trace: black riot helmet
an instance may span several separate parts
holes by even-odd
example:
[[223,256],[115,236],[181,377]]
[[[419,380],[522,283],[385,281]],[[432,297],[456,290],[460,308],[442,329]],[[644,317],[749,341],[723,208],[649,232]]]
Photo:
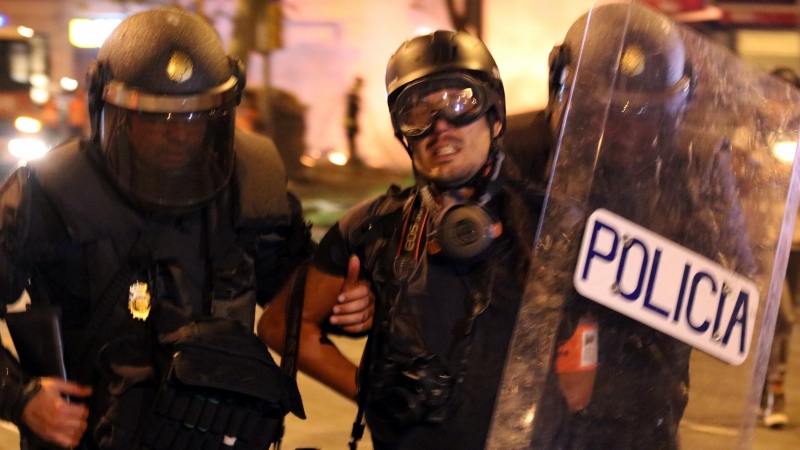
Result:
[[467,125],[491,111],[502,125],[501,134],[505,129],[506,116],[504,87],[495,61],[483,42],[468,33],[445,30],[439,30],[427,35],[417,36],[403,43],[391,57],[387,65],[385,79],[388,104],[396,137],[408,148],[407,139],[426,135],[437,118],[441,117],[456,125]]
[[578,19],[569,29],[562,45],[554,48],[550,57],[550,99],[548,107],[551,114],[564,107],[566,96],[575,78],[576,70],[581,72],[583,82],[597,83],[597,96],[610,101],[610,113],[642,115],[653,112],[681,117],[692,94],[693,84],[691,65],[686,56],[683,40],[675,26],[665,17],[637,2],[625,2],[598,6]]
[[141,207],[153,209],[181,210],[209,201],[226,186],[232,176],[234,163],[233,144],[235,109],[244,87],[244,73],[240,63],[226,55],[216,31],[203,19],[180,8],[167,7],[153,9],[133,15],[122,21],[101,47],[97,58],[88,69],[87,81],[94,153],[124,194]]

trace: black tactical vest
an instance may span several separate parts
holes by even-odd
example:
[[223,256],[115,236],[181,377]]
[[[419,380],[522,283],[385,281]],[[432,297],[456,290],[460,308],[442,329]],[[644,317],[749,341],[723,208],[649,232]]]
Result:
[[[29,165],[27,183],[33,205],[28,225],[29,233],[43,237],[33,246],[30,265],[35,268],[31,278],[33,302],[49,302],[61,307],[65,358],[69,377],[95,386],[88,433],[101,448],[116,448],[137,429],[169,365],[178,328],[208,317],[236,320],[252,331],[257,300],[256,264],[277,263],[279,246],[286,238],[279,233],[289,225],[292,213],[286,191],[283,165],[270,140],[244,133],[235,139],[236,171],[229,187],[209,204],[179,215],[142,213],[125,200],[91,152],[90,144],[72,140],[52,150],[46,157]],[[126,307],[135,281],[147,283],[152,306],[146,321],[136,319]]]

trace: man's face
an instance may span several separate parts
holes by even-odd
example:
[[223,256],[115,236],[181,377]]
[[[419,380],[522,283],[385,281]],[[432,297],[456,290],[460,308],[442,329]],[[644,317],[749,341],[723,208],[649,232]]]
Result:
[[206,119],[186,120],[181,119],[171,120],[165,120],[164,115],[136,114],[129,115],[131,140],[136,156],[146,163],[161,169],[176,169],[186,165],[201,153],[207,124]]
[[676,116],[654,108],[649,111],[639,113],[635,112],[618,113],[612,109],[609,113],[603,132],[601,152],[599,156],[601,163],[615,165],[621,168],[628,166],[654,162],[668,147],[678,130],[677,120]]
[[423,138],[409,139],[414,167],[418,176],[441,187],[451,187],[460,185],[469,180],[484,164],[487,160],[492,138],[498,136],[502,125],[496,121],[490,126],[484,116],[469,124],[461,126],[454,125],[443,119],[436,119],[431,132]]

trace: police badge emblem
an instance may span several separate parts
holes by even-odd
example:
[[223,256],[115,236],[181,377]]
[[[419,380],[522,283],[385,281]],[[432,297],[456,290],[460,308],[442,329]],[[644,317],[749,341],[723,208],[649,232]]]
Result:
[[189,55],[180,51],[176,51],[172,53],[166,69],[168,77],[172,80],[181,83],[191,78],[193,73],[193,62]]
[[628,46],[624,49],[620,64],[620,70],[625,76],[632,77],[644,73],[646,57],[642,48],[638,45],[633,44]]
[[133,318],[135,319],[144,321],[148,318],[151,307],[150,296],[147,283],[137,281],[129,287],[129,295],[128,308]]

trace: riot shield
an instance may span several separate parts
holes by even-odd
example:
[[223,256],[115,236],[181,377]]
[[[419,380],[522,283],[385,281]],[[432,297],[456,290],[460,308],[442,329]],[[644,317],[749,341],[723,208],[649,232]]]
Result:
[[800,93],[784,82],[748,66],[727,51],[637,2],[599,3],[577,21],[551,59],[553,120],[560,121],[556,158],[532,258],[530,273],[506,364],[487,445],[490,449],[749,449],[759,403],[798,202],[794,156],[798,139]]

